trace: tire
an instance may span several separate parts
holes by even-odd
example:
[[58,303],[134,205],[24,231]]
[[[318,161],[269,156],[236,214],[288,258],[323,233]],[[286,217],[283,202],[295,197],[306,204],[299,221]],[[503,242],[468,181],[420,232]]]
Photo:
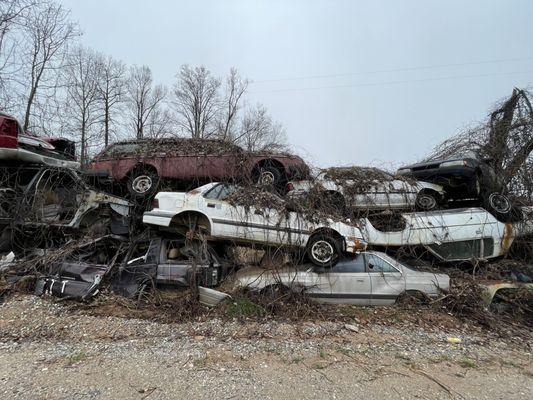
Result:
[[254,183],[263,186],[272,186],[279,189],[284,187],[285,181],[284,174],[276,167],[272,165],[266,165],[264,166],[259,166],[256,170],[254,174]]
[[432,192],[426,191],[424,192],[419,192],[416,198],[415,203],[416,209],[423,211],[430,211],[434,210],[438,207],[439,203],[439,198],[437,192]]
[[151,169],[147,168],[136,168],[130,175],[127,181],[127,189],[130,194],[133,198],[140,199],[146,199],[155,193],[159,184],[160,179],[157,173]]
[[325,268],[330,268],[337,264],[342,254],[342,247],[339,239],[327,234],[315,234],[310,238],[306,247],[307,256],[314,265]]
[[505,219],[511,215],[512,205],[509,199],[504,195],[500,193],[495,192],[492,193],[486,198],[485,203],[487,209],[498,218]]

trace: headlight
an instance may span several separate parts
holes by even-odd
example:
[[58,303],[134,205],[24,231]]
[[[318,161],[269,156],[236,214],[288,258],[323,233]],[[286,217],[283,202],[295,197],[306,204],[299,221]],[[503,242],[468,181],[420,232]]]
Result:
[[440,167],[447,167],[464,166],[468,166],[468,162],[465,160],[459,160],[455,161],[452,161],[444,162],[440,164]]
[[397,174],[399,175],[402,175],[407,174],[411,172],[410,168],[401,168],[397,170]]

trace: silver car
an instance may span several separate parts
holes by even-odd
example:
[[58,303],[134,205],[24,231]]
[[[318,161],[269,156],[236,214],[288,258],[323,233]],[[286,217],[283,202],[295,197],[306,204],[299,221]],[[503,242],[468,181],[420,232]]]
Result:
[[448,290],[450,285],[450,279],[448,275],[429,272],[423,272],[407,266],[384,253],[375,251],[367,251],[359,254],[352,258],[344,259],[331,268],[324,268],[307,265],[301,265],[297,267],[288,267],[275,270],[267,270],[256,267],[251,267],[240,270],[235,277],[236,286],[258,291],[272,288],[285,287],[298,292],[304,291],[312,298],[320,302],[365,305],[386,305],[395,303],[398,297],[404,293],[415,294],[422,293],[431,298],[439,296],[440,292]]
[[410,180],[395,177],[387,172],[375,168],[365,167],[336,167],[321,171],[314,180],[295,181],[287,183],[288,197],[297,200],[311,191],[318,189],[323,193],[325,203],[334,203],[337,207],[355,209],[375,210],[392,209],[416,209],[424,211],[434,210],[445,201],[445,193],[442,186],[426,182]]

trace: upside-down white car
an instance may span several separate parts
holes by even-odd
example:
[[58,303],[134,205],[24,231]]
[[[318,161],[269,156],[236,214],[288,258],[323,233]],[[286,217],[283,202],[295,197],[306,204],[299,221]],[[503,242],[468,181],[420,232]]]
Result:
[[[287,184],[289,198],[298,198],[313,189],[320,189],[325,195],[325,202],[331,204],[342,207],[348,207],[352,209],[379,210],[388,209],[418,209],[422,211],[428,211],[436,209],[445,199],[445,193],[442,186],[422,181],[415,182],[396,178],[392,175],[376,168],[364,167],[338,167],[321,171],[314,180],[292,181]],[[340,182],[333,177],[338,174],[343,177]]]
[[188,234],[202,234],[210,240],[231,242],[244,245],[254,243],[264,247],[277,246],[304,248],[311,262],[319,266],[331,266],[337,263],[343,252],[355,253],[367,247],[359,229],[346,223],[336,222],[330,219],[312,221],[300,214],[284,209],[280,211],[273,206],[283,204],[283,200],[274,194],[263,191],[260,196],[271,201],[272,207],[256,207],[252,205],[241,205],[227,201],[230,196],[238,194],[243,189],[236,185],[225,183],[211,183],[186,193],[174,192],[160,192],[155,196],[153,209],[144,213],[143,218],[144,223]]
[[303,291],[318,302],[355,304],[362,305],[385,305],[394,303],[401,294],[422,294],[431,298],[439,297],[441,291],[447,291],[450,286],[450,279],[448,275],[420,271],[415,268],[403,264],[384,253],[375,251],[362,252],[354,257],[344,259],[331,268],[326,269],[308,265],[267,270],[256,267],[249,267],[242,269],[235,274],[235,285],[257,291],[277,290],[281,288],[287,288],[294,291]]

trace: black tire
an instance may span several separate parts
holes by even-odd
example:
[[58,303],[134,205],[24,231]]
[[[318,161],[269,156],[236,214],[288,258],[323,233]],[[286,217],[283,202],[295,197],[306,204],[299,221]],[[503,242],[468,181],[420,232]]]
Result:
[[159,185],[160,179],[158,175],[154,170],[149,168],[141,167],[142,168],[137,168],[132,172],[128,178],[127,183],[127,189],[129,193],[133,198],[138,199],[146,199],[153,195],[156,191]]
[[438,193],[430,191],[422,191],[419,192],[415,201],[415,205],[417,210],[426,211],[431,211],[437,209],[439,204],[440,199]]
[[337,264],[342,255],[342,246],[339,238],[326,234],[321,233],[311,236],[308,242],[306,248],[307,255],[309,259],[314,265],[325,268],[330,268]]
[[511,201],[505,195],[495,192],[488,195],[485,200],[485,205],[486,209],[490,212],[496,217],[500,219],[506,220],[511,214],[512,206]]
[[257,167],[254,173],[253,180],[256,184],[263,186],[272,186],[278,189],[283,189],[285,184],[285,177],[282,171],[278,170],[280,169],[275,166],[271,165],[265,165]]

